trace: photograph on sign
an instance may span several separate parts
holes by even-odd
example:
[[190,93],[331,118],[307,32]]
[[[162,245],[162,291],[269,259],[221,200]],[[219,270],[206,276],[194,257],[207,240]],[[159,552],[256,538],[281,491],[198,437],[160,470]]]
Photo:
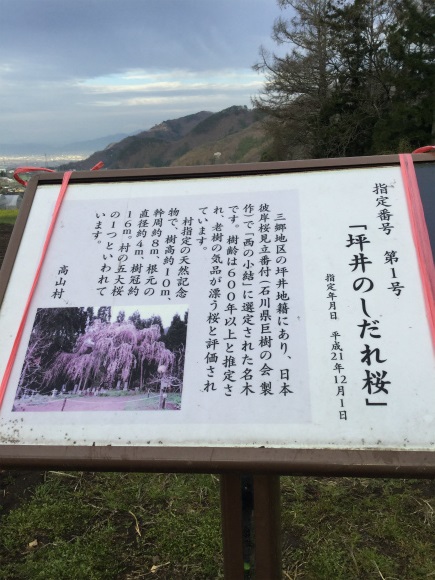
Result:
[[[143,317],[148,309],[139,307],[126,319],[126,309],[118,308],[112,313],[112,306],[69,308],[45,308],[37,310],[13,406],[14,412],[69,411],[139,411],[169,409],[173,410],[180,409],[183,383],[183,373],[188,311],[185,307],[175,307],[182,313],[181,318],[177,311],[171,320],[167,317],[168,312],[174,312],[174,307],[163,306],[154,310],[150,318]],[[68,269],[64,266],[60,271],[65,277],[68,273]],[[167,322],[166,332],[162,322]]]
[[[434,449],[435,373],[432,336],[423,281],[424,269],[416,249],[402,177],[398,165],[308,172],[173,179],[71,182],[61,207],[15,353],[0,413],[0,436],[3,443],[73,445],[280,447],[285,448]],[[4,376],[31,288],[59,190],[59,184],[38,185],[0,311],[0,376]]]

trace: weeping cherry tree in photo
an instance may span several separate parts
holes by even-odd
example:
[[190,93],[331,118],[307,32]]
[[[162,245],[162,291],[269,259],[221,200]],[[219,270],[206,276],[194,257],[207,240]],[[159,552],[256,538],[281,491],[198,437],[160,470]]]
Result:
[[173,364],[174,355],[164,344],[160,339],[161,335],[159,327],[155,325],[139,330],[129,321],[125,321],[107,324],[97,320],[90,325],[85,333],[78,338],[73,353],[60,353],[46,374],[47,383],[57,384],[64,379],[73,383],[75,392],[79,393],[91,388],[97,391],[104,389],[129,391],[139,374],[139,382],[138,387],[141,392],[144,388],[144,377],[151,372],[153,367],[159,367],[163,365],[169,370]]
[[165,331],[160,314],[143,318],[138,310],[126,319],[125,312],[120,310],[112,322],[111,307],[101,307],[95,312],[93,307],[69,308],[47,308],[38,310],[30,337],[16,395],[17,399],[39,396],[46,397],[75,397],[84,395],[117,396],[144,393],[159,396],[159,408],[164,408],[168,391],[181,397],[182,389],[188,313],[186,307],[180,307],[184,320],[176,313]]

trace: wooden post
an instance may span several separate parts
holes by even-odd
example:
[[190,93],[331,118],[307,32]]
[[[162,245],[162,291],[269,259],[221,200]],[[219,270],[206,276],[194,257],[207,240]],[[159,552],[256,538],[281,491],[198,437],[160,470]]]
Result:
[[254,478],[254,516],[255,538],[255,578],[259,580],[263,579],[274,580],[280,580],[282,575],[281,552],[280,495],[280,480],[279,476],[264,475],[256,475]]
[[228,580],[244,580],[243,545],[242,506],[241,481],[241,476],[233,474],[222,474],[220,478],[221,506],[221,513],[223,540],[224,564],[224,577]]
[[[231,474],[222,474],[221,479],[221,509],[224,557],[224,575],[226,580],[242,580],[247,577],[257,580],[281,580],[281,545],[280,522],[280,483],[279,476],[264,475],[246,476]],[[249,512],[252,508],[250,494],[253,490],[253,518],[251,522]],[[253,566],[249,567],[251,563],[250,552],[253,548]],[[246,529],[249,525],[253,526],[250,532]]]

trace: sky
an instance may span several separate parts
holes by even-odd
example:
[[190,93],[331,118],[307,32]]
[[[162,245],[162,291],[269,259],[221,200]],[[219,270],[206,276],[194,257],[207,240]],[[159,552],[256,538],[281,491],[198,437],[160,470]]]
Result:
[[216,112],[232,105],[251,105],[250,99],[258,93],[264,81],[264,77],[251,69],[258,59],[260,45],[274,49],[271,33],[274,20],[281,14],[275,0],[0,0],[1,29],[0,38],[0,144],[45,143],[52,145],[88,140],[119,133],[132,134],[149,128],[159,122],[204,110]]
[[[177,313],[183,321],[188,306],[185,304],[172,305],[168,304],[161,304],[163,305],[151,306],[138,305],[130,306],[111,307],[111,320],[112,322],[116,321],[117,317],[120,312],[124,312],[126,320],[127,319],[138,310],[142,319],[150,318],[153,316],[160,316],[164,329],[170,326],[173,318]],[[99,307],[94,305],[94,310],[97,311]]]

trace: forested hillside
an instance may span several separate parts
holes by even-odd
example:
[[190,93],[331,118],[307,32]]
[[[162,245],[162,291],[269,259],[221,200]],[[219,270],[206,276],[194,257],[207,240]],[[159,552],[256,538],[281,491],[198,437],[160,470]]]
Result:
[[[103,150],[95,153],[85,160],[64,166],[60,169],[89,169],[101,160],[107,169],[124,169],[188,164],[192,165],[213,163],[215,159],[214,154],[225,151],[225,155],[219,162],[253,161],[260,158],[259,148],[266,138],[258,120],[262,115],[241,106],[233,106],[217,113],[203,111],[186,117],[165,121],[148,130],[126,138],[109,146]],[[252,148],[256,150],[255,155],[248,155]]]

